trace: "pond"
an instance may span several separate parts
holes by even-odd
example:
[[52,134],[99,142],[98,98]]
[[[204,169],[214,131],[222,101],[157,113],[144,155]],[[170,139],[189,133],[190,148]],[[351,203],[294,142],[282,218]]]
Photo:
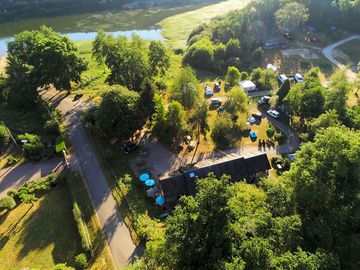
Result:
[[[109,32],[107,33],[111,34],[116,37],[118,36],[122,36],[131,37],[131,35],[135,34],[139,35],[142,39],[149,40],[164,40],[164,39],[161,33],[161,29],[149,29],[147,30],[137,30],[121,31]],[[68,33],[62,34],[68,36],[71,40],[76,41],[92,40],[95,39],[97,33],[95,32],[75,32],[71,33]],[[0,56],[4,56],[6,54],[7,50],[7,42],[8,42],[14,39],[11,37],[7,37],[3,38],[0,38]]]

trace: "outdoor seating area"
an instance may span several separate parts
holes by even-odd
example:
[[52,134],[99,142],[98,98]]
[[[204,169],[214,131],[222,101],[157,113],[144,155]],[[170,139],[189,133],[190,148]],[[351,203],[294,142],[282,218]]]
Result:
[[151,178],[151,174],[146,172],[145,172],[141,174],[140,173],[139,180],[144,183],[145,188],[147,189],[146,193],[148,197],[156,199],[155,200],[155,204],[162,206],[165,204],[165,199],[163,195],[161,194],[161,190],[158,185],[158,182],[154,179]]

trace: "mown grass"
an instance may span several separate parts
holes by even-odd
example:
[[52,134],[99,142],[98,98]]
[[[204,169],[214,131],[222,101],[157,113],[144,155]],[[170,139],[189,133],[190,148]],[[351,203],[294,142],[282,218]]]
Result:
[[56,189],[50,191],[33,204],[22,204],[17,207],[8,213],[4,212],[0,213],[0,269],[14,269],[14,270],[27,268],[46,269],[52,269],[58,263],[66,262],[70,265],[74,265],[74,257],[81,252],[80,240],[71,210],[72,206],[66,185],[62,185]]
[[228,12],[232,10],[244,8],[251,0],[228,0],[216,4],[210,5],[191,11],[186,12],[166,18],[159,22],[158,24],[162,27],[163,31],[162,33],[168,41],[172,47],[185,47],[187,39],[192,30],[197,26],[203,23],[207,23],[213,18],[217,16],[223,16]]

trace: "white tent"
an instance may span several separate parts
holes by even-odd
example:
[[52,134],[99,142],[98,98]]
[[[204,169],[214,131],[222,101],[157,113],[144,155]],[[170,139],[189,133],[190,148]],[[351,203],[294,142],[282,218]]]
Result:
[[256,89],[256,86],[252,81],[248,80],[243,80],[245,81],[240,81],[239,83],[242,88],[246,91],[248,92],[253,91],[257,90]]

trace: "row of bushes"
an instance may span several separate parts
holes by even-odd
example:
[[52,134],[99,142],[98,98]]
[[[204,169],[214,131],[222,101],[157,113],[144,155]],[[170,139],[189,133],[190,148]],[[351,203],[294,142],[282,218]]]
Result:
[[72,201],[73,207],[72,211],[78,229],[79,235],[81,239],[81,244],[83,252],[75,257],[75,262],[78,269],[84,269],[88,266],[89,260],[90,255],[91,257],[92,251],[92,246],[90,238],[88,234],[87,228],[83,219],[83,216],[80,207],[79,207],[74,184],[74,176],[72,172],[66,170],[66,181]]

